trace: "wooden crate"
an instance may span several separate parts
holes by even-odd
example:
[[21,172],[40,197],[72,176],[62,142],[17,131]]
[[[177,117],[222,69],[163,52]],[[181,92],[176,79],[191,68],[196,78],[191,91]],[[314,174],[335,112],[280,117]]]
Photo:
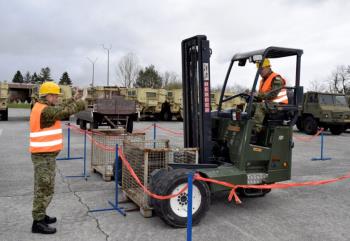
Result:
[[112,165],[92,165],[91,168],[91,172],[97,173],[101,174],[103,180],[107,182],[111,181],[113,179],[114,175],[114,169]]

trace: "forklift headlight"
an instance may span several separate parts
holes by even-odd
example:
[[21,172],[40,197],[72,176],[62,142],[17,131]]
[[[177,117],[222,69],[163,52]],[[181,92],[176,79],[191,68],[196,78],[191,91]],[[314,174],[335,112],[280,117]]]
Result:
[[325,113],[324,118],[328,118],[329,116],[330,115],[326,114]]

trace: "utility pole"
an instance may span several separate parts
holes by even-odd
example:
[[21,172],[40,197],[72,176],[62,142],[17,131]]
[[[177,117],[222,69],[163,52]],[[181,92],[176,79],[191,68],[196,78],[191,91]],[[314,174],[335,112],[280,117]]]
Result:
[[91,87],[94,87],[94,66],[97,60],[97,59],[96,57],[94,61],[93,61],[89,58],[87,56],[87,59],[91,62],[92,66],[92,78]]
[[107,51],[108,60],[107,63],[107,86],[109,86],[109,54],[112,47],[112,46],[111,44],[109,48],[106,48],[103,43],[102,47]]

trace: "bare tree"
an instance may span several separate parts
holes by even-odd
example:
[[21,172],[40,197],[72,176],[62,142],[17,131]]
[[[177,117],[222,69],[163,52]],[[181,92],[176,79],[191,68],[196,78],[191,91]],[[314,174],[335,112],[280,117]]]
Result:
[[124,87],[132,87],[136,80],[140,69],[138,58],[134,53],[129,53],[122,57],[118,64],[116,68],[117,79],[121,82]]
[[309,90],[312,91],[319,92],[323,92],[327,91],[327,86],[325,82],[324,81],[316,80],[312,80],[309,85]]
[[330,91],[334,93],[340,93],[344,94],[349,91],[348,90],[350,87],[350,66],[346,67],[345,65],[339,65],[341,66],[337,66],[336,70],[332,72],[332,74],[328,82],[330,86]]
[[238,94],[239,93],[249,93],[250,91],[250,89],[248,87],[240,85],[241,84],[234,84],[234,85],[231,90],[233,92]]
[[180,89],[182,84],[177,73],[173,72],[166,71],[162,76],[162,84],[163,88],[170,89],[178,88],[180,85]]

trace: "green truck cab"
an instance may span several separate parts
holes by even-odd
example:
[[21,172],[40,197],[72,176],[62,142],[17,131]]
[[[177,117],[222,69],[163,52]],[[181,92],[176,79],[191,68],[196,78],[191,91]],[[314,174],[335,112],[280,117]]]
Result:
[[299,115],[296,125],[299,130],[305,132],[306,134],[313,135],[317,133],[318,128],[329,129],[331,133],[335,135],[339,135],[343,132],[350,127],[350,109],[348,101],[345,96],[341,94],[327,93],[315,92],[311,91],[304,94],[304,98],[302,108]]

